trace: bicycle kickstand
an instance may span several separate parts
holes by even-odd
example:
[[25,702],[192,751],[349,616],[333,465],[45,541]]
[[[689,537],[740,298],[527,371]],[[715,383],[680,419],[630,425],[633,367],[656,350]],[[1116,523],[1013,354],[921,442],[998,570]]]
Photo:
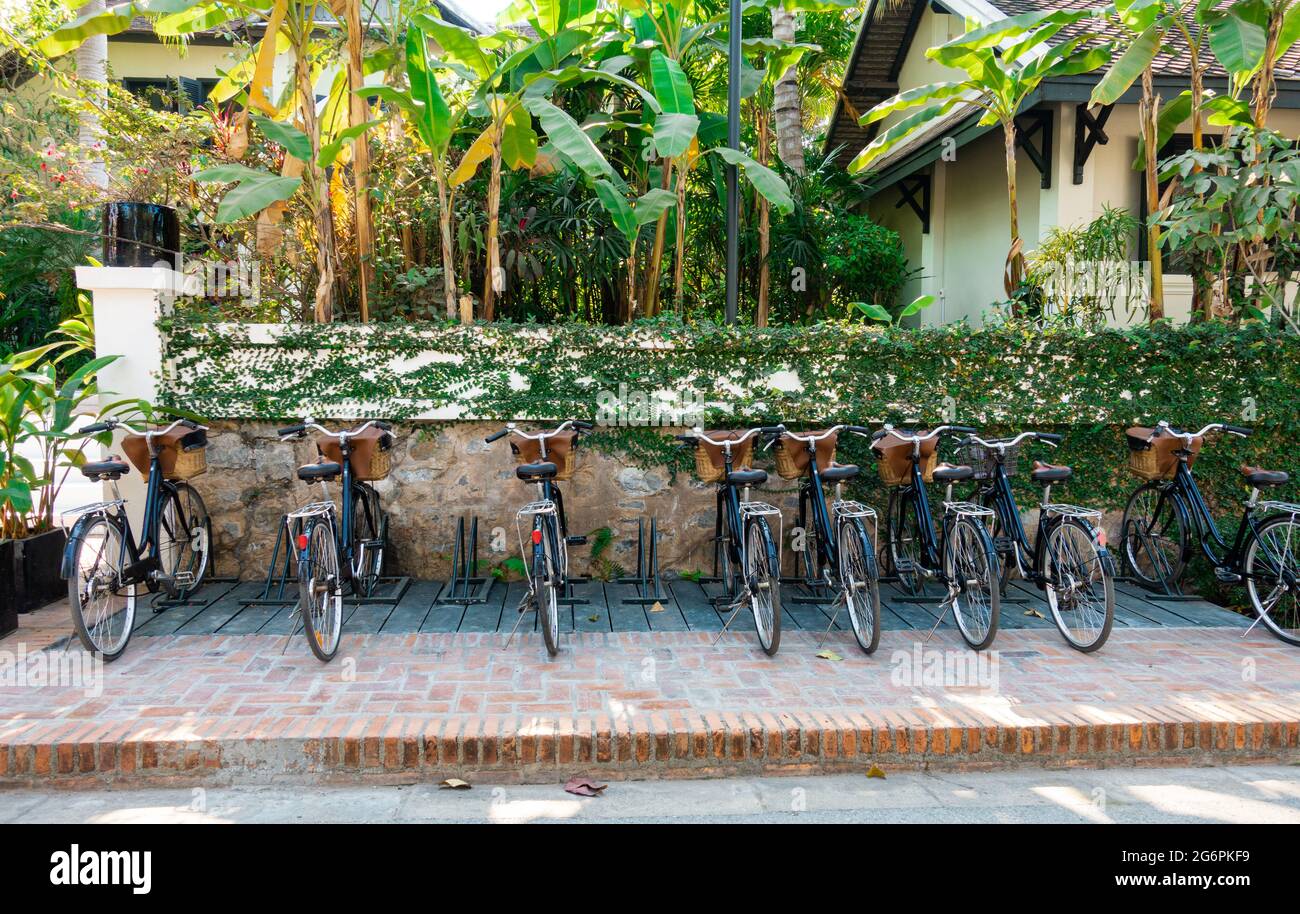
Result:
[[508,648],[527,611],[526,607],[529,602],[534,602],[534,612],[536,612],[536,604],[532,592],[528,591],[521,600],[517,607],[517,616],[508,638],[506,646]]
[[299,609],[295,608],[290,615],[294,619],[294,623],[282,649],[282,656],[286,653],[289,645],[299,630],[302,624],[302,617]]
[[958,590],[949,585],[950,591],[949,596],[938,605],[941,611],[936,622],[924,639],[924,643],[928,643],[935,633],[946,617],[949,610],[959,594]]
[[743,594],[735,603],[730,604],[732,611],[726,620],[723,627],[711,644],[715,647],[718,642],[727,631],[730,625],[747,601],[748,594]]

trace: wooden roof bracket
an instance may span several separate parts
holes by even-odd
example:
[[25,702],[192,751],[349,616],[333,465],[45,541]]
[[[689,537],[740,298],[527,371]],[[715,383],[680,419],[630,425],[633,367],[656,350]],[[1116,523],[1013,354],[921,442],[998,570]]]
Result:
[[1097,116],[1091,114],[1088,103],[1079,103],[1076,107],[1076,122],[1074,142],[1073,171],[1073,184],[1078,185],[1083,183],[1084,168],[1096,145],[1106,145],[1109,140],[1104,128],[1114,107],[1114,104],[1102,106]]
[[1053,152],[1053,112],[1049,109],[1035,109],[1019,115],[1016,120],[1016,145],[1022,148],[1040,173],[1042,189],[1050,189],[1052,178],[1051,164]]
[[896,210],[907,204],[921,222],[923,234],[929,234],[932,203],[931,190],[932,186],[930,174],[926,173],[900,179],[897,184],[900,194],[900,199],[895,205]]

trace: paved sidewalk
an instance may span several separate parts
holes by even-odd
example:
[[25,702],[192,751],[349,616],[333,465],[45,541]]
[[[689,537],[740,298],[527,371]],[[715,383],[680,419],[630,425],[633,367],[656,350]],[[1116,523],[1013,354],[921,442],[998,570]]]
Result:
[[[469,633],[347,636],[336,662],[322,666],[300,641],[264,635],[166,636],[134,640],[125,656],[84,685],[0,687],[0,781],[32,785],[54,779],[121,782],[429,781],[452,775],[496,780],[551,781],[567,771],[636,778],[858,770],[875,761],[896,769],[1279,761],[1300,759],[1300,652],[1257,630],[1242,638],[1243,627],[1119,629],[1099,654],[1078,655],[1050,630],[1001,631],[992,652],[976,656],[944,629],[924,646],[912,632],[888,632],[875,656],[864,657],[848,635],[833,632],[823,644],[812,633],[788,632],[777,658],[764,657],[751,635],[695,632],[582,633],[565,636],[560,656],[548,660],[538,636]],[[85,656],[75,649],[42,653],[46,665]],[[20,646],[11,636],[0,648],[14,653]],[[818,658],[827,647],[844,659]]]
[[397,786],[239,787],[0,791],[0,824],[287,823],[643,823],[666,824],[713,823],[1083,823],[1162,824],[1177,823],[1300,824],[1300,770],[1292,766],[1233,766],[1208,768],[1075,770],[1022,769],[1004,772],[939,773],[889,772],[885,779],[851,775],[614,782],[597,798],[583,798],[563,792],[560,781],[536,785],[477,785],[469,790],[440,789],[432,784]]

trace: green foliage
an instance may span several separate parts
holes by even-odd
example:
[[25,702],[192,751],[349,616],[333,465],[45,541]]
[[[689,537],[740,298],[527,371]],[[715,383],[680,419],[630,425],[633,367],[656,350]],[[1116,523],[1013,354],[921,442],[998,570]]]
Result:
[[[1115,311],[1114,304],[1122,295],[1127,276],[1119,271],[1106,272],[1109,265],[1127,266],[1130,261],[1129,247],[1141,224],[1125,210],[1107,206],[1099,217],[1082,226],[1052,226],[1037,248],[1029,253],[1027,261],[1026,289],[1021,292],[1031,304],[1026,313],[1059,319],[1088,328],[1101,328],[1111,319],[1123,320],[1134,317],[1134,307],[1122,314]],[[1130,305],[1145,306],[1145,298],[1141,297]]]
[[[434,409],[482,420],[596,416],[598,392],[619,388],[680,391],[689,385],[711,400],[717,390],[738,389],[729,405],[708,408],[703,423],[717,428],[777,419],[792,423],[938,422],[946,416],[945,397],[956,401],[957,419],[994,431],[1030,428],[1062,431],[1067,439],[1054,458],[1075,465],[1077,475],[1067,488],[1069,499],[1118,509],[1134,484],[1125,471],[1123,427],[1163,419],[1184,426],[1220,419],[1255,426],[1259,432],[1248,441],[1215,443],[1197,466],[1209,490],[1228,498],[1240,489],[1235,467],[1245,460],[1300,473],[1300,457],[1290,445],[1300,434],[1293,393],[1300,385],[1300,339],[1255,323],[1235,330],[1217,322],[1176,329],[1167,325],[1087,332],[1077,328],[1011,323],[974,330],[961,325],[907,329],[840,323],[758,330],[661,320],[612,329],[581,325],[519,326],[375,325],[364,333],[341,324],[289,328],[276,346],[252,343],[241,326],[198,325],[182,319],[163,324],[168,336],[163,364],[175,363],[164,385],[166,404],[225,419],[376,414],[403,420]],[[664,428],[598,428],[590,446],[620,454],[636,465],[684,468],[685,460]],[[865,445],[846,440],[841,460],[872,466]],[[880,494],[868,478],[864,498]],[[429,359],[431,351],[458,357]]]

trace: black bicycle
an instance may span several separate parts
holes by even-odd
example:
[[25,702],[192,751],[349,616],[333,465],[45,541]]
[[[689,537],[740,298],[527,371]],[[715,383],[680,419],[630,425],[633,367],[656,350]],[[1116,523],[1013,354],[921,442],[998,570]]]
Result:
[[[935,579],[947,589],[940,615],[928,637],[932,636],[950,607],[963,638],[975,651],[989,647],[996,634],[999,617],[999,568],[988,526],[995,518],[994,510],[976,503],[953,500],[953,484],[974,477],[972,466],[937,465],[937,445],[939,437],[975,434],[975,428],[947,424],[930,431],[907,431],[887,425],[873,436],[872,448],[884,482],[891,487],[887,515],[887,551],[890,571],[911,594],[920,595],[925,579]],[[936,532],[926,490],[927,480],[947,484],[941,528]]]
[[1044,592],[1055,623],[1069,645],[1083,652],[1093,652],[1103,645],[1111,632],[1114,616],[1114,567],[1105,542],[1101,510],[1050,501],[1052,485],[1070,480],[1073,470],[1067,466],[1035,462],[1029,476],[1044,487],[1035,540],[1031,548],[1009,479],[1017,472],[1021,443],[1033,439],[1055,448],[1062,436],[1053,433],[1025,432],[1011,438],[988,440],[970,434],[962,444],[965,459],[975,470],[978,501],[996,512],[993,539],[1000,566],[1000,589],[1003,595],[1012,570]]
[[[555,482],[572,476],[579,434],[594,428],[590,422],[568,419],[552,430],[529,434],[518,430],[513,422],[484,440],[490,444],[510,434],[512,451],[521,462],[516,468],[516,476],[526,483],[536,485],[537,498],[519,509],[516,516],[517,532],[528,578],[529,590],[520,604],[515,629],[530,605],[537,613],[547,651],[553,657],[559,650],[559,605],[566,599],[570,589],[568,546],[586,544],[585,536],[569,536],[561,492]],[[529,542],[525,544],[523,529],[525,522],[530,526]]]
[[[70,606],[75,628],[84,648],[110,662],[123,654],[133,630],[139,586],[180,599],[200,586],[210,564],[211,522],[201,497],[184,479],[205,470],[206,427],[182,418],[161,430],[129,434],[123,441],[124,450],[147,479],[141,541],[137,541],[116,483],[131,467],[117,457],[81,464],[80,471],[90,480],[109,483],[114,498],[69,511],[66,518],[74,517],[62,561],[62,576],[68,581]],[[79,429],[75,436],[90,436],[114,430],[125,424],[111,418]]]
[[[800,528],[806,532],[802,555],[803,585],[815,594],[835,594],[831,628],[835,623],[841,606],[846,606],[856,640],[863,651],[871,655],[878,647],[880,636],[880,601],[874,539],[878,516],[873,508],[843,498],[843,485],[859,475],[859,466],[837,464],[834,459],[838,435],[843,431],[869,438],[871,432],[862,426],[838,425],[823,431],[802,433],[783,429],[776,442],[778,470],[784,478],[801,478],[798,519]],[[826,482],[835,484],[835,497],[828,507],[823,486]]]
[[770,526],[771,518],[780,524],[781,514],[775,506],[750,499],[750,487],[767,482],[767,471],[747,467],[757,435],[769,435],[769,446],[783,430],[780,425],[750,429],[742,432],[706,432],[698,427],[676,438],[696,450],[697,473],[704,482],[717,482],[715,528],[715,561],[725,588],[724,595],[716,600],[732,610],[721,631],[725,632],[742,607],[750,606],[760,644],[766,654],[773,655],[780,649],[781,615],[779,535],[774,539]]
[[1252,429],[1214,422],[1192,434],[1161,421],[1154,427],[1131,427],[1127,434],[1130,470],[1147,480],[1132,493],[1124,513],[1120,535],[1126,565],[1141,584],[1173,593],[1184,574],[1191,557],[1191,536],[1193,531],[1219,582],[1245,585],[1258,619],[1281,640],[1300,645],[1300,505],[1281,501],[1260,500],[1261,489],[1280,487],[1290,481],[1287,472],[1242,466],[1243,481],[1251,488],[1231,544],[1223,536],[1198,486],[1191,469],[1208,433],[1219,431],[1245,438],[1252,434]]
[[[289,539],[297,553],[299,600],[296,610],[312,651],[322,661],[329,662],[337,653],[342,631],[343,586],[347,584],[356,596],[369,596],[382,574],[387,541],[387,521],[374,488],[358,477],[379,478],[387,474],[387,455],[392,445],[391,425],[373,419],[351,430],[332,432],[309,419],[299,424],[277,430],[281,440],[302,439],[310,429],[321,433],[317,443],[320,461],[299,467],[297,474],[300,481],[321,486],[322,498],[286,515]],[[341,480],[341,512],[330,495],[328,482]]]

